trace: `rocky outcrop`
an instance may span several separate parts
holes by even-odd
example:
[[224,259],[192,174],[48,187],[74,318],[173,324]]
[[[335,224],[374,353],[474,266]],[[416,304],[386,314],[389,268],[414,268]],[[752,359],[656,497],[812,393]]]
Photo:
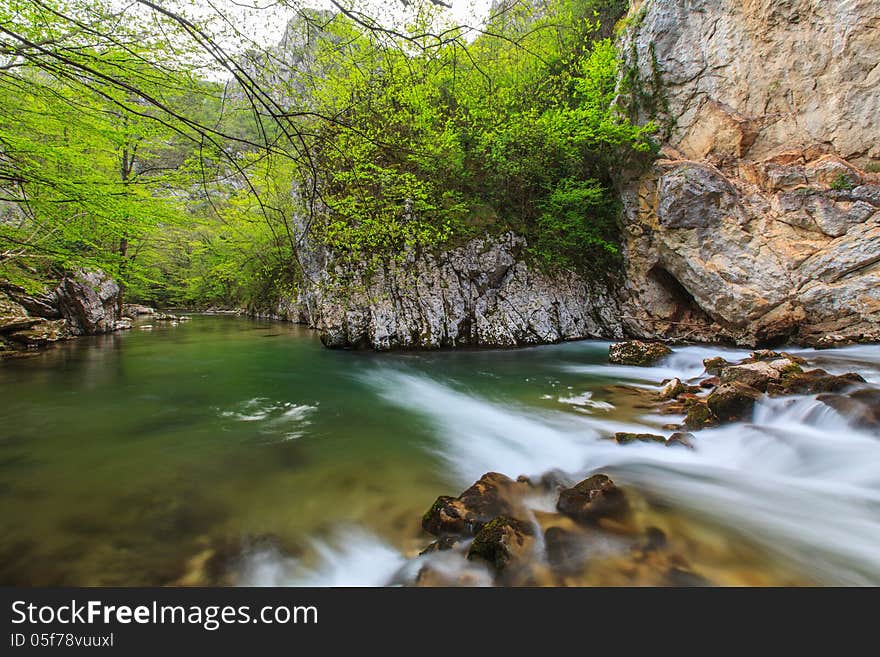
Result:
[[50,297],[68,324],[71,335],[87,335],[107,333],[116,330],[116,322],[120,320],[120,305],[121,289],[112,279],[102,272],[88,272],[80,271],[64,278]]
[[22,349],[33,349],[75,336],[99,334],[132,327],[130,321],[120,319],[119,308],[121,290],[114,281],[101,272],[81,272],[66,275],[52,292],[42,295],[31,295],[23,288],[5,281],[0,281],[0,354],[13,354]]
[[622,300],[627,331],[638,336],[716,340],[720,337],[751,345],[791,340],[811,344],[880,340],[880,175],[880,147],[874,126],[880,95],[880,0],[854,0],[844,3],[804,0],[647,0],[633,3],[622,50],[642,87],[650,91],[667,135],[661,157],[650,171],[624,181],[626,282]]
[[331,273],[316,271],[314,281],[306,284],[294,299],[280,302],[271,314],[280,318],[307,323],[318,330],[326,347],[367,347],[382,350],[398,348],[433,348],[463,346],[509,347],[551,343],[590,337],[623,337],[615,298],[608,284],[589,280],[574,272],[547,273],[527,264],[524,258],[525,241],[511,233],[500,236],[475,239],[460,247],[436,253],[405,252],[402,257],[374,266],[336,266]]

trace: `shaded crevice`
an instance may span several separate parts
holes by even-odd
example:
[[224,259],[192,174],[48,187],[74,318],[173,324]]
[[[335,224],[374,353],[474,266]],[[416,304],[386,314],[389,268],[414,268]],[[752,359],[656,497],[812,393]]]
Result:
[[653,267],[648,273],[647,278],[648,283],[653,285],[661,294],[669,311],[663,315],[669,322],[682,322],[686,321],[706,323],[711,323],[711,319],[698,303],[690,292],[680,283],[678,279],[659,264]]

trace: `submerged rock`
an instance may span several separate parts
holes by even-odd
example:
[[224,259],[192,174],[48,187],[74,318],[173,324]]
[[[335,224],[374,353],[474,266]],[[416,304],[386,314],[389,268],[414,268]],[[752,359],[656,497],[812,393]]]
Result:
[[674,432],[666,441],[667,446],[681,446],[690,449],[694,449],[693,442],[692,442],[695,438],[694,434],[689,432]]
[[624,492],[607,476],[603,474],[596,474],[570,488],[561,491],[556,507],[559,512],[579,522],[586,523],[593,523],[600,519],[605,517],[617,519],[625,516],[628,512],[628,504]]
[[544,540],[546,560],[553,570],[563,575],[578,572],[582,570],[586,560],[586,553],[587,541],[585,535],[557,526],[551,526],[544,533]]
[[476,535],[468,551],[467,558],[471,560],[479,559],[486,562],[498,573],[505,571],[515,562],[523,563],[529,558],[534,544],[535,530],[531,524],[506,516],[499,516],[484,526]]
[[723,383],[710,394],[706,401],[708,408],[714,416],[723,422],[732,422],[750,419],[757,401],[761,399],[761,392],[745,384],[735,381],[730,383]]
[[636,442],[644,442],[648,443],[652,442],[659,443],[665,443],[666,439],[662,436],[648,433],[637,433],[619,432],[614,434],[614,439],[617,443],[622,445],[629,444]]
[[634,340],[611,345],[609,349],[609,363],[638,366],[649,366],[661,358],[672,353],[670,348],[662,343]]
[[829,393],[821,394],[817,397],[817,400],[832,408],[852,422],[853,426],[863,429],[876,431],[880,429],[880,390],[872,389],[865,389],[855,391],[847,395]]

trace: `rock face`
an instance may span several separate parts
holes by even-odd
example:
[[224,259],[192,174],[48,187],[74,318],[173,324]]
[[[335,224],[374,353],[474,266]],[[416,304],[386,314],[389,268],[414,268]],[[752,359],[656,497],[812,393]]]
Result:
[[378,265],[373,272],[364,267],[337,268],[330,274],[316,270],[314,279],[295,299],[282,301],[270,314],[285,319],[307,323],[318,330],[326,347],[367,347],[382,350],[398,348],[433,348],[476,345],[502,347],[551,343],[589,337],[622,337],[622,327],[614,295],[607,284],[592,282],[573,272],[549,274],[528,266],[523,260],[524,240],[510,233],[498,237],[475,239],[458,248],[436,254],[407,252],[401,260]]
[[120,287],[102,272],[78,272],[65,277],[51,293],[40,296],[32,296],[21,287],[0,280],[0,354],[11,354],[23,348],[36,348],[74,336],[105,333],[131,327],[130,322],[120,320],[119,311]]
[[622,50],[644,88],[652,90],[667,135],[661,158],[651,171],[624,181],[626,282],[621,296],[627,331],[637,336],[715,340],[722,336],[750,346],[792,340],[809,344],[880,339],[880,177],[877,173],[880,151],[875,124],[880,101],[880,0],[850,0],[841,4],[814,0],[647,0],[633,3]]
[[53,294],[58,308],[68,323],[72,335],[86,335],[108,333],[116,330],[116,324],[120,317],[120,288],[113,280],[101,272],[78,272],[64,278]]

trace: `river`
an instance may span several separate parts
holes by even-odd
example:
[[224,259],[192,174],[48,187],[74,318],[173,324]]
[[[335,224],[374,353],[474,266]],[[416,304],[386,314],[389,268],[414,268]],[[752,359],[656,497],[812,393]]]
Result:
[[[605,439],[615,431],[656,431],[672,419],[646,410],[613,386],[655,387],[667,377],[700,378],[705,356],[745,357],[747,353],[712,347],[680,347],[656,368],[632,368],[607,365],[608,343],[595,341],[507,351],[473,350],[382,354],[325,350],[312,332],[294,325],[238,318],[195,315],[191,322],[75,340],[31,357],[0,363],[0,585],[378,585],[409,582],[422,560],[413,558],[430,539],[418,529],[421,516],[439,494],[458,494],[486,471],[534,475],[558,468],[577,476],[600,470],[648,500],[658,523],[679,535],[689,559],[717,584],[880,584],[880,436],[852,427],[846,419],[811,397],[769,399],[760,403],[751,422],[700,431],[693,450],[653,444],[618,445]],[[832,373],[859,372],[873,385],[880,385],[880,347],[858,346],[825,351],[793,350]],[[575,583],[622,583],[600,574]]]

